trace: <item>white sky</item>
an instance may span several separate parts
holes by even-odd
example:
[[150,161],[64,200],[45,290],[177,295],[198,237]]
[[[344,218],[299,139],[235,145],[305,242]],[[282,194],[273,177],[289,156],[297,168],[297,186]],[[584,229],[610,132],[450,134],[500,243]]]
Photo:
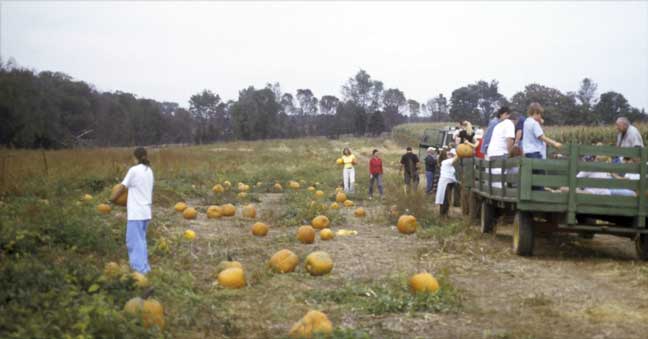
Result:
[[29,2],[2,1],[0,52],[4,61],[13,56],[20,65],[41,70],[60,71],[95,85],[101,90],[120,90],[162,101],[176,101],[187,108],[189,96],[207,88],[227,99],[237,99],[239,90],[248,86],[263,87],[268,82],[280,82],[283,91],[294,93],[297,88],[309,88],[319,97],[330,94],[341,97],[340,87],[362,67],[375,79],[383,81],[386,88],[396,87],[404,91],[407,97],[423,102],[441,92],[449,98],[454,89],[479,80],[498,79],[500,92],[509,98],[530,83],[539,83],[564,91],[575,91],[583,77],[589,77],[599,84],[598,94],[610,90],[622,93],[633,106],[648,109],[648,2],[412,2],[241,2],[130,3],[120,2]]

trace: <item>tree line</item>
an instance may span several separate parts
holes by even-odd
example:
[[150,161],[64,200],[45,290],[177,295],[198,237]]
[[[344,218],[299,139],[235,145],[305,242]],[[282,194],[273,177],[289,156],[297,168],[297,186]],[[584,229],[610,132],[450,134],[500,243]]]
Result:
[[21,148],[62,148],[82,146],[125,146],[182,143],[208,143],[221,141],[324,136],[335,138],[343,134],[363,135],[377,135],[405,122],[428,121],[468,120],[484,126],[490,115],[502,105],[509,105],[517,112],[524,112],[529,102],[539,101],[546,109],[545,119],[548,124],[589,124],[608,123],[621,114],[635,120],[644,118],[646,113],[630,106],[620,93],[608,92],[595,97],[597,85],[588,79],[584,79],[578,92],[563,94],[555,89],[535,84],[531,84],[508,100],[498,92],[498,81],[481,81],[453,90],[450,100],[439,94],[422,103],[407,97],[399,88],[385,88],[383,82],[372,78],[365,70],[361,70],[342,85],[340,96],[328,95],[318,97],[308,88],[299,89],[294,93],[283,92],[279,83],[269,83],[263,88],[250,87],[240,90],[237,100],[225,100],[216,93],[206,89],[191,96],[188,109],[175,102],[160,102],[119,91],[102,93],[89,83],[78,81],[63,73],[47,71],[37,72],[17,65],[11,58],[7,63],[0,62],[0,146]]

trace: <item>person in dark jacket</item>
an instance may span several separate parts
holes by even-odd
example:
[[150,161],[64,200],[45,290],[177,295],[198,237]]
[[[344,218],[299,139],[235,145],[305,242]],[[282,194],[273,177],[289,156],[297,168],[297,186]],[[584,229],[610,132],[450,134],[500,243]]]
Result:
[[379,151],[375,148],[372,153],[372,157],[369,162],[370,179],[369,186],[369,200],[371,200],[373,195],[373,191],[374,183],[376,183],[378,190],[380,194],[380,198],[382,199],[384,194],[383,189],[382,175],[383,175],[382,161],[378,153]]
[[417,155],[413,153],[411,147],[406,148],[407,153],[403,155],[400,162],[401,164],[399,171],[399,173],[404,173],[405,192],[408,193],[410,192],[412,187],[414,192],[416,192],[419,182],[418,167],[419,159]]
[[426,185],[426,194],[432,194],[434,179],[436,168],[437,160],[435,154],[435,150],[432,146],[427,149],[427,155],[425,159],[424,158],[425,163]]

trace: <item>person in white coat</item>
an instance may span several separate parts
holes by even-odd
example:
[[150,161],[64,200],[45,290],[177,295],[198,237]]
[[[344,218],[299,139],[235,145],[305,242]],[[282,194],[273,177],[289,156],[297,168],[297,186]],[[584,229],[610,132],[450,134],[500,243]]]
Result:
[[454,164],[460,158],[456,156],[456,152],[454,149],[450,149],[447,153],[447,158],[441,162],[440,167],[440,172],[439,179],[437,187],[436,195],[435,204],[439,205],[443,205],[445,200],[446,194],[446,190],[448,185],[457,182],[455,173],[455,169]]

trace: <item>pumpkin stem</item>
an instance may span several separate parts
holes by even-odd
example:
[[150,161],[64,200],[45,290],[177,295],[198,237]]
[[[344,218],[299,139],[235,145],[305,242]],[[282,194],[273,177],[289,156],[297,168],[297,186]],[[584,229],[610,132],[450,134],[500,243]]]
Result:
[[155,289],[152,285],[151,287],[147,288],[143,293],[141,298],[145,300],[152,296],[154,293]]

